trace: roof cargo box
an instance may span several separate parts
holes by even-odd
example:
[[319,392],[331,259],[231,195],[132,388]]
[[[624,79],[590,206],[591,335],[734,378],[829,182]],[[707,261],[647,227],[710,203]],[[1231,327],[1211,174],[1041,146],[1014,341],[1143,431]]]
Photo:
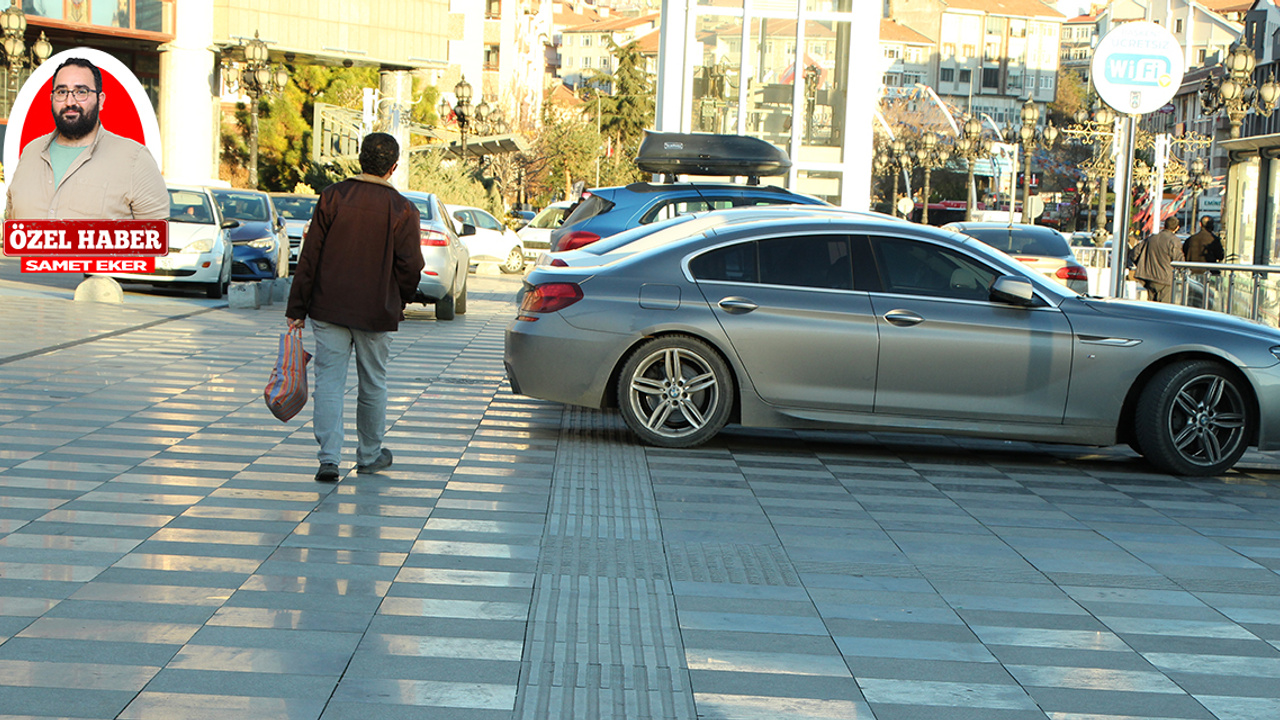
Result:
[[792,164],[784,151],[762,139],[738,135],[685,133],[662,133],[646,131],[636,159],[637,166],[644,172],[672,177],[679,175],[744,176],[753,179],[760,177],[786,174]]

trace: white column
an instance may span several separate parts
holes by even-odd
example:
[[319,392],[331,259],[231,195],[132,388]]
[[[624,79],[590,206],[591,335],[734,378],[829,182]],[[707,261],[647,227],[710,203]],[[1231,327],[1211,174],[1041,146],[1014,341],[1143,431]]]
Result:
[[390,179],[391,183],[396,187],[403,190],[409,189],[409,140],[408,115],[412,93],[411,86],[412,80],[408,71],[400,70],[382,70],[380,74],[380,90],[377,105],[377,121],[375,127],[386,133],[393,135],[399,144],[400,152],[399,164]]
[[854,2],[852,11],[854,15],[850,39],[849,102],[846,109],[845,130],[844,165],[846,169],[843,180],[840,206],[858,210],[868,210],[870,206],[872,162],[873,158],[873,122],[881,77],[864,69],[877,67],[880,60],[879,29],[881,9],[880,3]]
[[692,89],[685,79],[689,73],[688,52],[688,22],[693,0],[663,0],[661,8],[662,15],[658,69],[655,121],[655,129],[660,132],[679,132],[688,131],[689,106],[686,101],[691,95]]
[[220,131],[220,117],[215,54],[209,50],[213,43],[214,0],[184,0],[173,5],[175,39],[164,45],[160,57],[160,74],[158,120],[164,154],[162,171],[169,180],[203,182],[217,179]]

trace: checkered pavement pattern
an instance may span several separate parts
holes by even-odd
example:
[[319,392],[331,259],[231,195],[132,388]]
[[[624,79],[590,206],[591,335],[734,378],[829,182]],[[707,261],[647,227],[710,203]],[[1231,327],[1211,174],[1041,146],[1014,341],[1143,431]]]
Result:
[[430,309],[413,309],[393,344],[388,415],[395,465],[379,475],[356,475],[350,446],[338,485],[317,485],[309,408],[287,425],[272,419],[260,398],[284,324],[279,309],[243,310],[158,304],[106,306],[0,296],[0,635],[0,718],[431,718],[435,719],[664,718],[947,720],[1275,720],[1280,711],[1280,461],[1254,452],[1224,478],[1186,479],[1154,473],[1126,448],[1081,448],[881,433],[730,430],[698,450],[667,450],[637,446],[616,415],[513,396],[502,375],[502,341],[518,279],[473,276],[468,314],[436,323]]

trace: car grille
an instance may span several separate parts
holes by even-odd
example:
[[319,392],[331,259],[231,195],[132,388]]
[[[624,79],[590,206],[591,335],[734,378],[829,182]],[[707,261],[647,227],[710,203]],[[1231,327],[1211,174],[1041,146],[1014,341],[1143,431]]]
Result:
[[236,275],[248,275],[253,274],[253,270],[243,262],[235,261],[232,265],[232,273]]
[[195,274],[197,270],[189,269],[170,269],[156,268],[151,274],[156,276],[169,277],[187,277]]
[[545,250],[550,248],[550,244],[549,240],[524,240],[523,243],[524,247],[531,249]]

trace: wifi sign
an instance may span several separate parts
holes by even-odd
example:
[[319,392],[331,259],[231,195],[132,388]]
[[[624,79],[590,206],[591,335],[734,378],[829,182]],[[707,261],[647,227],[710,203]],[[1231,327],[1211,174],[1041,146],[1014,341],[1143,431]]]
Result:
[[1177,40],[1166,28],[1151,22],[1131,22],[1117,26],[1101,39],[1092,61],[1092,70],[1095,86],[1102,100],[1118,112],[1133,115],[1140,115],[1157,111],[1172,99],[1182,81],[1186,63],[1183,51]]

